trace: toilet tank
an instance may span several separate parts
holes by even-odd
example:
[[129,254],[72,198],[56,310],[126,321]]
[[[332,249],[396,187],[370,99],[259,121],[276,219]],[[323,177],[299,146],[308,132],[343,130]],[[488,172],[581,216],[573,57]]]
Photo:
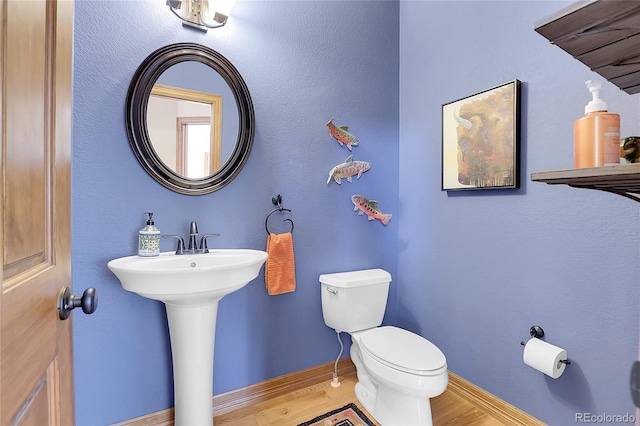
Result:
[[389,285],[391,281],[391,274],[381,268],[320,275],[322,310],[325,324],[339,332],[354,332],[379,326],[382,322],[386,307]]

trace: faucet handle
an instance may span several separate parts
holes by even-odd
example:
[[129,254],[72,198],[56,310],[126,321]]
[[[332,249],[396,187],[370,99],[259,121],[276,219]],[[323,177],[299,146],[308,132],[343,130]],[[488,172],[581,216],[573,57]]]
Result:
[[177,248],[175,254],[178,255],[184,254],[184,241],[182,237],[178,235],[162,235],[163,238],[175,238],[179,241],[178,242]]
[[203,253],[209,253],[206,240],[209,237],[217,237],[221,235],[222,234],[217,233],[215,234],[207,234],[202,236],[200,244],[200,249],[202,252]]

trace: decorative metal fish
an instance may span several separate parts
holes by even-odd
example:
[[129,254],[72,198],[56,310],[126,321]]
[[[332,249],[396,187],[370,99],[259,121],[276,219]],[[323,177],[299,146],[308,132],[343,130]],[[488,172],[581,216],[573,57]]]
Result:
[[351,152],[353,146],[354,147],[359,145],[357,138],[348,132],[348,126],[343,126],[337,127],[333,122],[333,118],[326,124],[328,128],[330,136],[334,137],[342,147],[345,143]]
[[640,136],[636,137],[632,136],[633,137],[627,137],[622,139],[620,156],[624,158],[630,163],[640,163]]
[[380,211],[377,206],[377,201],[373,200],[369,200],[361,195],[354,195],[351,197],[354,204],[354,211],[358,211],[358,215],[366,214],[369,221],[377,219],[381,221],[385,225],[387,225],[392,217],[392,214],[385,214]]
[[346,178],[349,183],[352,183],[352,176],[356,176],[359,180],[362,174],[370,169],[371,165],[369,162],[359,161],[353,161],[353,155],[350,155],[345,161],[345,162],[334,167],[329,173],[327,183],[328,185],[333,177],[337,184],[341,184],[341,179]]

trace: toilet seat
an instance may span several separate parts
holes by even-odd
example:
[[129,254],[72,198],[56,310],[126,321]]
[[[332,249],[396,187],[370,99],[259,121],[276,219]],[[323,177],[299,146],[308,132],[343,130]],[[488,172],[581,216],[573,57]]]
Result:
[[416,375],[429,376],[440,374],[447,369],[446,358],[439,348],[425,338],[400,328],[388,326],[368,330],[360,335],[360,347],[375,360],[393,369]]

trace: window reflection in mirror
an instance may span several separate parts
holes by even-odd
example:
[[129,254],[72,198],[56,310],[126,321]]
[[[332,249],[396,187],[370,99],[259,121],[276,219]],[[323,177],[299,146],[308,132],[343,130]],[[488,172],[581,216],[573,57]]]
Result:
[[197,117],[178,117],[177,153],[177,173],[191,179],[204,178],[219,168],[220,156],[219,145],[217,149],[212,145],[212,137],[210,121],[210,117],[204,116]]
[[222,143],[222,96],[218,95],[174,87],[156,84],[152,89],[147,109],[147,120],[149,135],[157,154],[166,165],[180,175],[192,179],[198,179],[211,175],[221,167]]

